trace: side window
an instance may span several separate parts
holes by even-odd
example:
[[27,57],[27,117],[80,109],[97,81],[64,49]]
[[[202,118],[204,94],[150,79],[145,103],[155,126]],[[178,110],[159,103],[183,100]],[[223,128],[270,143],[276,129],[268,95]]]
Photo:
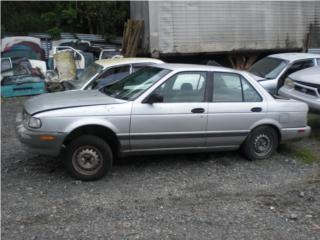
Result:
[[239,75],[238,74],[228,73],[214,73],[213,94],[213,101],[216,102],[242,102],[242,96],[241,79]]
[[163,97],[163,102],[203,102],[204,100],[205,87],[206,77],[206,72],[182,72],[173,76],[160,86],[155,92]]
[[213,102],[258,102],[262,101],[262,99],[258,92],[254,88],[249,82],[238,74],[228,73],[214,73],[213,92]]
[[312,59],[306,59],[308,60],[304,60],[296,62],[291,65],[288,70],[287,76],[290,75],[290,74],[300,70],[314,66],[314,60]]
[[316,61],[317,61],[317,65],[320,66],[320,58],[317,58]]
[[259,94],[247,80],[243,78],[241,78],[242,83],[243,97],[244,102],[261,102],[262,100],[261,96]]

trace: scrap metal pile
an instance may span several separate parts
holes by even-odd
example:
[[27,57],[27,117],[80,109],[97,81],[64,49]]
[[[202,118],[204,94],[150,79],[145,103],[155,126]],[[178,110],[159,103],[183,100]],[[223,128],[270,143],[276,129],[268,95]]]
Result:
[[120,45],[114,44],[106,44],[103,36],[86,34],[73,34],[63,33],[60,40],[51,40],[51,36],[44,34],[29,34],[33,36],[9,36],[1,39],[1,97],[10,97],[32,95],[48,92],[63,91],[64,87],[61,81],[77,80],[77,75],[85,68],[98,59],[111,58],[116,55],[118,57],[121,53]]

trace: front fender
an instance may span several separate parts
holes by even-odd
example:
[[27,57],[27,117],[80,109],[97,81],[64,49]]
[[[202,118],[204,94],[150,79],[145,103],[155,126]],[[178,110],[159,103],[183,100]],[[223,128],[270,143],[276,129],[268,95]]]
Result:
[[67,125],[64,131],[65,132],[69,133],[78,128],[81,127],[89,125],[97,125],[105,127],[109,129],[115,133],[116,134],[120,132],[116,125],[111,122],[106,120],[107,119],[99,118],[95,118],[90,117],[86,118],[81,118],[74,121]]

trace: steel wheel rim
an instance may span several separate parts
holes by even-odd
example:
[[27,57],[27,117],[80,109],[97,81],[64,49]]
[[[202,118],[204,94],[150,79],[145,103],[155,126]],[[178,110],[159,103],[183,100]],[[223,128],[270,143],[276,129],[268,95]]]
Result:
[[264,134],[261,134],[257,136],[254,141],[254,149],[255,153],[259,156],[264,156],[270,153],[272,149],[273,144],[271,139],[268,135]]
[[103,160],[102,155],[98,149],[92,146],[81,146],[73,153],[72,158],[72,162],[75,169],[77,171],[82,174],[87,175],[92,175],[98,172],[102,167]]

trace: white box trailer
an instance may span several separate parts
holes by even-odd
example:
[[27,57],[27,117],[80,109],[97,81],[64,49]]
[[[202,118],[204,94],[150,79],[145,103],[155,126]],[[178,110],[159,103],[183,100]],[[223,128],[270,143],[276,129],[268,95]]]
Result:
[[315,47],[320,47],[320,1],[198,1],[131,1],[130,6],[131,19],[138,20],[144,20],[142,47],[144,54],[150,54],[156,57],[161,56],[204,53],[220,53],[280,50],[301,50],[311,44]]

